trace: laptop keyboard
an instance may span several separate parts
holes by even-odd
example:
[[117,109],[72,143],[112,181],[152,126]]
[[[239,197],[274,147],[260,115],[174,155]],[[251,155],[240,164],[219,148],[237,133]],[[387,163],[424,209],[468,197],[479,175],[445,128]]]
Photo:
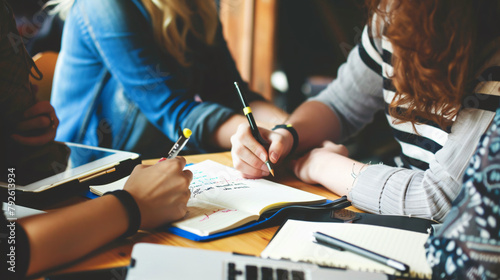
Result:
[[309,279],[304,271],[297,269],[284,268],[280,267],[265,266],[239,262],[228,262],[226,268],[227,276],[226,280],[305,280]]

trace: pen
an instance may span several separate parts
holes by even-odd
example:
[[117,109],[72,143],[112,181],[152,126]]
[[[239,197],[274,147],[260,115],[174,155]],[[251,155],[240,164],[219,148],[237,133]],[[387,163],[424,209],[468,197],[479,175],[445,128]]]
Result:
[[320,232],[314,232],[313,235],[315,238],[317,243],[325,246],[333,248],[339,250],[345,250],[373,260],[386,265],[399,271],[404,272],[409,272],[409,266],[405,264],[400,262],[371,251],[333,237]]
[[[268,147],[268,143],[264,140],[260,134],[256,123],[253,117],[253,115],[250,107],[248,106],[246,101],[241,91],[240,90],[237,82],[233,82],[236,88],[240,98],[243,105],[243,111],[248,120],[248,121],[250,125],[253,137],[264,147]],[[274,176],[274,171],[271,165],[271,163],[269,159],[265,162],[272,176]]]
[[180,151],[181,151],[188,141],[191,135],[192,135],[192,131],[190,129],[186,128],[185,128],[182,133],[182,134],[176,142],[168,153],[167,158],[162,158],[157,162],[159,162],[176,157]]

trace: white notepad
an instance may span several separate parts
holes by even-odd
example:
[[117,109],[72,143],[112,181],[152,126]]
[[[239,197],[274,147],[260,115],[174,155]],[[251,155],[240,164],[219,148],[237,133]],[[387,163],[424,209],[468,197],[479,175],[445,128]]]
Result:
[[402,275],[397,271],[387,266],[350,252],[337,250],[314,243],[313,232],[318,231],[402,262],[410,266],[410,277],[431,279],[432,270],[426,260],[424,244],[428,238],[428,234],[386,227],[360,224],[315,222],[288,220],[279,231],[262,253],[261,257],[276,259],[289,259],[293,261],[303,261],[326,266],[373,272],[381,272],[392,275]]

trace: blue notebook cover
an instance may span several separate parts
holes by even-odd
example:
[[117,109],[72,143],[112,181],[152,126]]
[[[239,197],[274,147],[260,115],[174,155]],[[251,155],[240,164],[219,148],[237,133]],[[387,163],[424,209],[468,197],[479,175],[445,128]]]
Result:
[[344,196],[336,200],[328,200],[324,203],[312,205],[293,205],[284,207],[277,210],[267,212],[263,214],[259,220],[251,222],[239,227],[229,230],[206,236],[201,236],[173,226],[166,227],[165,230],[179,236],[195,241],[209,241],[234,235],[242,233],[279,225],[291,216],[295,216],[303,214],[307,219],[307,215],[314,215],[315,210],[326,210],[341,209],[350,206],[350,202]]

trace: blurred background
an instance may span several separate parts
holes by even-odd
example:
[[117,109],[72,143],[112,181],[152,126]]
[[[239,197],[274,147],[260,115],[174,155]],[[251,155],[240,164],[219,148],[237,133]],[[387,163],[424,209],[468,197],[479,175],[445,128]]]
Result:
[[[225,37],[242,76],[249,82],[251,88],[286,111],[291,112],[306,99],[317,94],[336,77],[338,67],[344,62],[350,50],[359,42],[367,16],[363,0],[217,0],[220,17],[223,25]],[[14,10],[21,39],[26,45],[29,53],[33,56],[40,52],[49,51],[59,52],[60,38],[63,22],[57,17],[42,9],[47,0],[8,0]],[[376,116],[374,122],[366,127],[356,136],[344,143],[348,148],[352,157],[361,161],[374,163],[381,161],[390,165],[393,157],[399,153],[398,147],[391,135],[385,116],[382,112]]]

